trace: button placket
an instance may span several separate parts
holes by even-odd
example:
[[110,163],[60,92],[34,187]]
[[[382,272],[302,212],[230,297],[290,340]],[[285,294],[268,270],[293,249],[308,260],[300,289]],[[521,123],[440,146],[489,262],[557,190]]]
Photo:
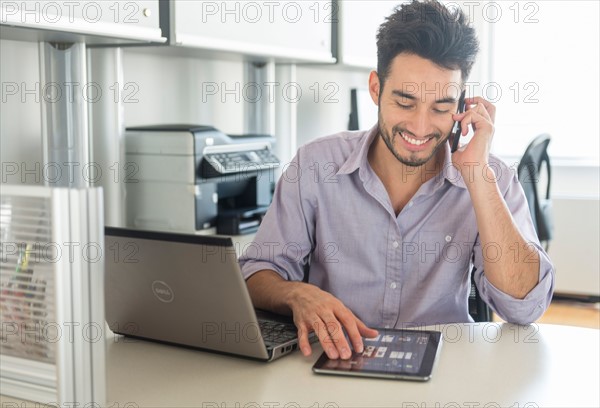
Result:
[[384,298],[384,304],[383,323],[387,323],[388,328],[395,324],[398,317],[400,300],[400,285],[399,280],[401,279],[402,271],[402,267],[401,260],[402,256],[401,247],[401,236],[397,230],[390,234],[388,260],[386,279],[386,286]]

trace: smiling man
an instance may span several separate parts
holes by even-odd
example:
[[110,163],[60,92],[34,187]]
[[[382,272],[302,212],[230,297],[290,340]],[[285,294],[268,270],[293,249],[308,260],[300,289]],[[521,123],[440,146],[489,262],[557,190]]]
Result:
[[[378,124],[368,131],[344,132],[315,140],[300,148],[277,185],[273,201],[251,247],[240,260],[255,307],[292,315],[299,332],[302,353],[311,354],[308,332],[315,331],[329,358],[349,358],[352,352],[344,331],[356,351],[363,350],[361,337],[376,336],[374,328],[472,321],[467,311],[471,272],[483,299],[503,318],[514,323],[530,323],[543,314],[551,300],[554,278],[553,266],[539,244],[520,183],[509,167],[490,153],[494,127],[495,106],[480,97],[466,98],[466,112],[457,115],[460,96],[478,51],[478,41],[462,12],[451,13],[440,3],[429,1],[402,5],[381,26],[377,37],[378,67],[369,77],[369,92],[379,109]],[[463,136],[472,128],[473,140],[452,154],[449,143],[454,122],[459,120]]]

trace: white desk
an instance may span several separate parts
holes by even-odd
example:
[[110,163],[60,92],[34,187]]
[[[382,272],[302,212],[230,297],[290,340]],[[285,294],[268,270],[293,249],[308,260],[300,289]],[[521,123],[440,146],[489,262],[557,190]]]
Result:
[[447,325],[440,328],[446,338],[432,380],[425,383],[316,375],[310,369],[320,353],[320,349],[307,359],[297,352],[271,363],[265,363],[233,357],[118,337],[108,340],[107,363],[108,407],[178,407],[199,406],[207,408],[237,407],[241,408],[348,407],[438,407],[442,408],[475,407],[533,407],[600,406],[600,343],[599,330],[550,325],[518,326],[505,324],[483,323]]

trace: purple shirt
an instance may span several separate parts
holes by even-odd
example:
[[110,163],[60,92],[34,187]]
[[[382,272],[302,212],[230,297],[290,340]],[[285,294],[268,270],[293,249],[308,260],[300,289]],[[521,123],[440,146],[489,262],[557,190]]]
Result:
[[[483,299],[502,318],[511,322],[524,324],[532,322],[542,315],[550,303],[554,284],[554,271],[547,255],[540,246],[522,188],[514,171],[495,156],[490,156],[490,165],[495,171],[499,188],[514,219],[526,241],[535,245],[540,251],[539,284],[523,299],[517,299],[496,289],[483,275],[483,259],[474,210],[470,195],[459,172],[451,163],[449,146],[445,143],[445,163],[441,172],[423,184],[397,217],[385,188],[369,164],[366,155],[377,133],[377,126],[368,131],[344,132],[315,140],[300,148],[278,182],[272,203],[252,243],[239,258],[245,278],[262,269],[272,269],[287,280],[307,281],[335,295],[358,317],[371,327],[404,327],[408,324],[431,324],[473,321],[468,312],[468,298],[470,291],[470,270],[476,266],[474,279]],[[486,248],[486,255],[492,259],[497,253],[492,244]]]

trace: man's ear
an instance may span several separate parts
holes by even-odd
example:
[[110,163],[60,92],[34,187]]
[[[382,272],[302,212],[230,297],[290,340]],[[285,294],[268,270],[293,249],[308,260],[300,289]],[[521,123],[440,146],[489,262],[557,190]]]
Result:
[[369,78],[369,91],[372,99],[375,104],[375,105],[379,105],[380,82],[379,77],[376,71],[371,71]]

